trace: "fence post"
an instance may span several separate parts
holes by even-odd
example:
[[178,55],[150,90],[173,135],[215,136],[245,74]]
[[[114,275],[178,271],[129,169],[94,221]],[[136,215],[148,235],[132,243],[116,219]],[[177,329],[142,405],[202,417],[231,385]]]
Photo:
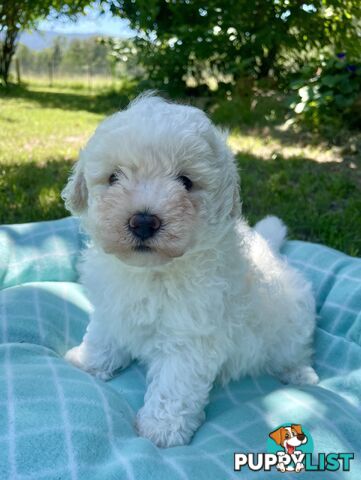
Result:
[[16,75],[17,79],[17,84],[19,85],[21,84],[21,80],[20,65],[19,58],[16,57],[15,60]]
[[49,86],[52,87],[53,85],[53,62],[50,60],[48,63],[49,80]]
[[88,85],[88,89],[90,93],[92,90],[92,80],[93,74],[92,70],[92,66],[88,61],[87,67]]

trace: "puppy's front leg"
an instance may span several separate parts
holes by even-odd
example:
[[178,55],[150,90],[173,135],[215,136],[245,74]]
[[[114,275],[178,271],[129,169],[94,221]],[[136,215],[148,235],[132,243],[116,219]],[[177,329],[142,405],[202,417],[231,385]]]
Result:
[[126,368],[131,360],[130,354],[126,350],[119,347],[112,337],[104,333],[104,328],[96,322],[92,320],[89,325],[86,333],[81,344],[67,351],[65,355],[65,359],[77,367],[87,372],[104,381],[108,380],[113,376],[113,372],[119,368]]
[[136,427],[140,436],[148,438],[159,447],[167,447],[188,444],[196,430],[204,420],[204,409],[208,401],[209,392],[216,377],[216,368],[206,364],[203,357],[193,358],[185,353],[159,359],[151,365],[149,372],[151,380],[145,396],[145,403],[138,413],[136,419]]

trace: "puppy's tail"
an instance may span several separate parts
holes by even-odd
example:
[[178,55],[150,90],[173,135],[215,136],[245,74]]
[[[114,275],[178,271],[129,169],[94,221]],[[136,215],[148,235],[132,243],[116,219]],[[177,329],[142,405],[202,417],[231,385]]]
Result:
[[254,228],[256,232],[260,234],[268,243],[271,248],[274,252],[279,252],[280,249],[285,240],[287,233],[287,228],[283,222],[279,218],[275,216],[267,216],[256,224]]

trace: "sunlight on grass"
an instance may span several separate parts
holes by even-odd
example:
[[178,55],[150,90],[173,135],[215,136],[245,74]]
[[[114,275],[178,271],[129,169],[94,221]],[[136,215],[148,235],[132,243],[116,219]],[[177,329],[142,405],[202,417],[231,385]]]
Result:
[[42,107],[38,101],[31,100],[31,90],[28,98],[0,98],[0,162],[6,164],[29,162],[34,160],[40,164],[47,161],[54,154],[68,160],[75,160],[80,147],[84,146],[87,140],[93,132],[99,122],[103,119],[104,115],[83,110],[69,109],[64,102],[64,108],[47,106]]
[[88,92],[93,90],[98,93],[101,90],[107,90],[116,88],[119,89],[123,87],[126,79],[115,78],[100,76],[93,76],[88,78],[83,75],[75,76],[56,76],[54,77],[51,85],[48,77],[39,75],[35,76],[27,75],[22,77],[22,82],[29,85],[33,88],[50,89],[54,89]]
[[266,160],[271,158],[275,158],[280,155],[284,158],[299,157],[305,157],[310,160],[318,162],[342,162],[341,147],[329,147],[325,144],[311,145],[302,145],[301,143],[286,141],[275,137],[269,129],[265,128],[263,129],[256,129],[246,132],[240,132],[234,129],[231,133],[228,141],[230,146],[235,153],[251,153]]

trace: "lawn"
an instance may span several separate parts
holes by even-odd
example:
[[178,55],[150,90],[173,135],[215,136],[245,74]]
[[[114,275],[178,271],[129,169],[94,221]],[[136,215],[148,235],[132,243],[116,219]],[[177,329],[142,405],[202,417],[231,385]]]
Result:
[[[277,214],[289,225],[290,237],[323,243],[353,255],[361,255],[361,213],[359,136],[354,134],[345,135],[333,146],[306,132],[296,132],[284,122],[285,109],[282,98],[275,94],[256,93],[252,98],[209,105],[207,110],[215,121],[230,128],[230,144],[236,153],[240,171],[244,213],[252,223],[267,214]],[[34,82],[24,87],[11,87],[0,91],[0,223],[25,222],[61,218],[67,214],[60,198],[60,193],[79,150],[86,142],[98,123],[108,114],[125,105],[131,92],[129,85],[118,85],[115,90],[98,83],[89,91],[86,86],[65,82],[49,87],[44,83]]]
[[39,83],[32,84],[26,88],[12,87],[0,91],[0,223],[24,222],[59,218],[66,215],[60,196],[60,192],[70,171],[71,166],[77,157],[79,149],[83,147],[99,122],[108,114],[127,103],[128,99],[125,95],[117,95],[112,91],[103,89],[101,85],[91,93],[77,82],[73,84],[64,83],[51,88]]

